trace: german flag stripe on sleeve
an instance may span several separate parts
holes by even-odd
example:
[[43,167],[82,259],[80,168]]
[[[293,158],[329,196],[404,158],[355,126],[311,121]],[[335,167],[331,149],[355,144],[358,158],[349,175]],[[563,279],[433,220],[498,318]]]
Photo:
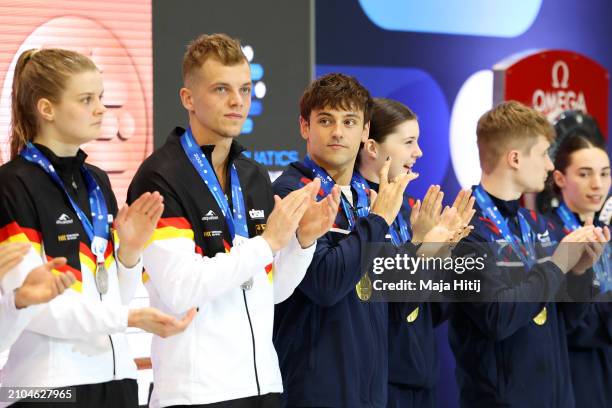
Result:
[[0,244],[15,242],[30,242],[33,248],[40,254],[42,254],[41,248],[42,234],[34,229],[22,227],[16,222],[11,222],[0,229]]
[[160,219],[154,232],[151,238],[147,243],[146,246],[150,245],[154,241],[179,238],[186,238],[194,241],[194,233],[190,223],[184,217],[174,217],[172,218],[166,218]]
[[[60,273],[64,273],[70,272],[74,275],[76,279],[75,283],[70,288],[80,293],[82,292],[82,273],[81,271],[66,264],[66,265],[53,269],[52,272],[55,275],[59,275]],[[47,261],[52,261],[53,257],[47,255]]]

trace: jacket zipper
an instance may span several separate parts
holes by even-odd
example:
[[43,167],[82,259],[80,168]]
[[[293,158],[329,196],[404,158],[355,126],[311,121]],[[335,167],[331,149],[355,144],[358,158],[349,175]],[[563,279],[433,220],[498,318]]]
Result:
[[[109,334],[108,336],[110,343],[112,353],[113,363],[113,380],[115,380],[116,376],[116,359],[114,345],[112,338],[113,337]],[[70,183],[74,191],[75,196],[78,201],[78,186],[75,179],[74,174],[73,172],[71,175],[71,183]],[[100,301],[102,301],[102,294],[99,294]],[[114,254],[115,256],[116,258],[116,254]]]
[[[256,346],[254,332],[247,301],[246,296],[246,292],[243,288],[243,298],[248,320],[251,334],[253,353],[253,361],[254,371],[257,388],[257,395],[260,396],[261,392],[258,374],[256,359]],[[231,188],[229,189],[227,188],[229,184],[230,178],[230,173],[229,171],[230,167],[233,163],[233,158],[229,158],[226,170],[225,187],[225,191],[229,191],[231,195]],[[232,204],[229,193],[226,197],[231,208]]]
[[[116,361],[114,345],[112,338],[113,337],[109,334],[108,336],[110,343],[112,353],[113,363],[113,380],[115,380],[116,376]],[[102,302],[102,296],[103,295],[99,294],[100,299]]]
[[114,346],[111,335],[108,335],[109,338],[112,351],[113,361],[113,380],[117,379],[116,378],[116,363]]
[[257,396],[261,395],[260,387],[257,368],[256,359],[256,351],[255,338],[252,323],[250,316],[248,305],[246,297],[246,292],[247,291],[243,290],[243,297],[247,315],[250,329],[252,338],[253,354],[253,360],[255,377],[257,388]]

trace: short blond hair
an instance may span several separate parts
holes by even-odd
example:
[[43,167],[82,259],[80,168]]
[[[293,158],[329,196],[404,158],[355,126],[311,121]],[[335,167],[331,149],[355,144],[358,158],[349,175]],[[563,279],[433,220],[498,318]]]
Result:
[[231,66],[239,64],[243,62],[248,62],[242,50],[241,45],[239,40],[222,33],[216,34],[204,34],[190,42],[184,55],[183,60],[182,72],[184,84],[191,79],[194,73],[210,58],[214,58],[224,65]]
[[508,151],[512,149],[519,149],[527,153],[537,141],[538,136],[544,136],[549,142],[553,141],[555,136],[554,129],[543,114],[516,101],[508,101],[499,104],[481,116],[478,122],[476,131],[481,167],[486,174],[494,170],[501,157]]

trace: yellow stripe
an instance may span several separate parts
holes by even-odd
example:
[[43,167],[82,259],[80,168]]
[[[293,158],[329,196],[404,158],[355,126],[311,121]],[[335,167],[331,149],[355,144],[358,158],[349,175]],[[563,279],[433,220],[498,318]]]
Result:
[[[72,289],[80,293],[82,292],[82,284],[80,281],[76,280],[70,287],[70,289]],[[53,269],[52,272],[56,277],[61,274],[63,273],[55,269]]]
[[30,243],[33,249],[40,255],[42,255],[42,248],[40,243],[30,241],[27,237],[25,233],[20,233],[9,237],[9,238],[0,243],[0,244],[13,243]]
[[272,270],[267,274],[268,282],[272,284],[273,282],[274,268],[272,268]]
[[111,233],[113,237],[113,241],[115,245],[116,246],[118,247],[120,240],[119,242],[119,237],[116,229],[111,229]]
[[143,284],[145,284],[150,280],[150,276],[145,272],[142,275],[142,280]]
[[194,241],[194,234],[193,230],[189,229],[181,229],[174,227],[164,227],[155,230],[152,235],[152,236],[145,246],[150,245],[153,241],[170,239],[179,238],[186,238]]
[[95,274],[96,266],[95,262],[94,262],[87,256],[81,253],[79,253],[79,257],[81,265],[83,265],[87,267],[90,271]]
[[111,254],[106,258],[105,262],[105,266],[107,270],[110,270],[111,266],[115,261],[115,259],[111,252]]
[[25,233],[21,233],[13,235],[10,236],[5,240],[1,242],[0,243],[1,244],[17,242],[18,243],[26,243],[30,242]]

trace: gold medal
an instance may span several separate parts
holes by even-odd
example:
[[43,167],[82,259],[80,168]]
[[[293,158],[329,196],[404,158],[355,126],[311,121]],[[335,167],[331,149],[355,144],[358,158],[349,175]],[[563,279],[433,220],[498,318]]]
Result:
[[545,324],[547,320],[547,311],[546,307],[543,307],[543,308],[537,316],[533,318],[534,323],[541,326]]
[[406,319],[408,323],[412,323],[418,318],[419,312],[419,307],[416,307],[407,317]]
[[372,283],[367,273],[360,279],[360,280],[356,286],[357,295],[361,301],[367,301],[371,298],[372,294]]
[[96,269],[95,280],[97,288],[100,294],[105,295],[108,291],[108,273],[103,263],[98,263]]

